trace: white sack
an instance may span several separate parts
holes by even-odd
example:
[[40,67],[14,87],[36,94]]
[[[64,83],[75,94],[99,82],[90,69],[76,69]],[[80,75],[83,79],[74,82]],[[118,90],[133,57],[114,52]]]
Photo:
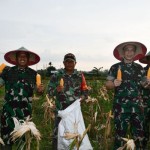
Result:
[[[85,130],[85,126],[81,110],[80,101],[80,99],[78,99],[72,104],[64,110],[60,111],[58,111],[58,116],[61,117],[61,120],[58,127],[58,150],[69,150],[69,145],[72,143],[73,139],[71,139],[67,140],[63,137],[66,132],[73,133],[79,133],[82,137],[82,135]],[[86,134],[80,146],[79,150],[93,150],[93,149],[90,142],[87,134]],[[73,149],[76,150],[76,148]],[[76,128],[75,126],[76,124]]]

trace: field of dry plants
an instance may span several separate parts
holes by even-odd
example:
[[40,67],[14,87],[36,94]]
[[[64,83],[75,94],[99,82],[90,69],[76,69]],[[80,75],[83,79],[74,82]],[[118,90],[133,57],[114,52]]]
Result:
[[[112,148],[113,142],[113,134],[114,136],[113,129],[112,119],[113,119],[111,112],[112,103],[113,91],[107,91],[104,86],[104,80],[98,81],[100,80],[88,80],[88,84],[91,88],[89,98],[85,103],[82,103],[81,108],[82,106],[82,111],[86,127],[91,126],[91,127],[88,131],[88,135],[90,139],[90,141],[94,149],[95,150],[109,150]],[[42,139],[40,142],[40,149],[45,150],[49,150],[51,146],[52,137],[53,121],[53,116],[49,107],[47,107],[48,105],[47,100],[45,95],[44,95],[38,100],[34,99],[33,106],[33,120],[37,127],[40,131],[42,135]]]
[[[105,80],[88,80],[87,83],[91,88],[90,92],[89,99],[81,105],[83,115],[89,138],[94,150],[111,150],[113,146],[114,135],[113,124],[113,116],[111,112],[113,97],[113,91],[107,91],[104,85]],[[41,96],[36,95],[34,96],[33,105],[33,113],[32,120],[36,126],[36,128],[40,131],[41,137],[41,139],[38,144],[36,137],[29,139],[31,140],[30,145],[30,150],[52,150],[51,143],[52,145],[52,138],[53,122],[54,124],[53,117],[54,117],[50,107],[51,105],[51,100],[46,99],[46,95],[45,93]],[[0,107],[2,106],[3,102],[4,87],[3,89],[0,89]],[[43,83],[44,81],[45,86],[47,86],[48,80],[44,80]],[[12,149],[16,150],[17,145]],[[70,150],[72,149],[71,147]]]

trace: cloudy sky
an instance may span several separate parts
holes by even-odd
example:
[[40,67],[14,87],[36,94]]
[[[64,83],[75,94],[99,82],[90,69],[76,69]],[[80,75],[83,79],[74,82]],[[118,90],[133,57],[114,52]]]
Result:
[[48,66],[49,61],[57,68],[63,67],[63,58],[66,53],[70,52],[75,54],[77,59],[77,64],[76,68],[79,70],[89,71],[96,67],[98,68],[103,67],[103,69],[109,69],[112,64],[118,62],[113,56],[113,49],[120,43],[128,41],[137,41],[145,44],[149,52],[150,46],[150,0],[0,0],[0,63],[6,63],[3,57],[5,53],[11,50],[17,49],[23,46],[28,49],[40,54],[41,60],[37,65],[32,66],[32,68],[42,69]]

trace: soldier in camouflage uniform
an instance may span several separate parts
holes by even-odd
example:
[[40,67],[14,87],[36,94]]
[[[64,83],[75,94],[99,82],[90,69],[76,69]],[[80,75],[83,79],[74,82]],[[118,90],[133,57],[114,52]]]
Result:
[[[145,88],[143,88],[142,93],[143,98],[144,102],[143,105],[144,103],[144,114],[145,118],[144,123],[144,138],[143,145],[146,149],[147,145],[147,143],[149,140],[150,133],[149,132],[150,126],[149,128],[150,124],[150,79],[147,79],[144,84]],[[150,52],[148,53],[145,56],[139,60],[142,63],[147,64],[145,68],[144,66],[144,68],[146,75],[150,67]]]
[[[1,136],[5,144],[6,145],[1,147],[2,150],[11,150],[13,142],[11,141],[10,134],[14,129],[15,125],[13,120],[13,116],[14,117],[19,120],[25,120],[29,115],[31,118],[32,110],[32,102],[33,90],[35,89],[36,83],[36,76],[37,72],[27,66],[32,65],[33,65],[39,62],[40,58],[38,55],[22,47],[20,49],[11,51],[6,53],[4,57],[6,61],[16,66],[9,67],[5,67],[3,71],[0,76],[0,86],[5,85],[5,92],[4,103],[1,116]],[[39,85],[41,86],[37,87],[37,92],[41,94],[42,93],[44,89],[43,85]]]
[[[75,56],[71,53],[69,53],[64,56],[64,62],[63,60],[64,65],[64,69],[62,69],[58,70],[58,72],[52,76],[47,89],[48,89],[47,92],[49,96],[53,98],[55,97],[56,113],[54,130],[53,145],[52,143],[53,149],[53,150],[57,150],[57,141],[58,125],[60,121],[60,119],[61,118],[57,117],[57,113],[59,110],[63,110],[72,104],[73,102],[82,97],[82,100],[88,97],[88,89],[82,87],[83,74],[75,69],[74,69],[76,64],[76,60]],[[64,84],[62,87],[60,84],[61,77],[63,79],[64,83]]]
[[[143,121],[144,117],[143,112],[143,102],[141,96],[141,90],[142,86],[141,85],[142,79],[144,76],[144,71],[142,66],[134,62],[136,60],[140,58],[145,54],[147,50],[145,46],[142,44],[138,42],[126,42],[118,45],[114,50],[114,55],[120,62],[113,65],[110,68],[106,83],[106,87],[109,89],[115,89],[114,99],[113,104],[114,122],[115,128],[115,135],[114,150],[118,150],[117,149],[125,144],[121,138],[123,137],[127,137],[127,133],[129,128],[130,128],[131,134],[135,142],[137,150],[142,150],[142,146],[141,142],[143,139],[144,134],[143,127]],[[117,75],[118,69],[121,69],[122,79],[117,79]]]

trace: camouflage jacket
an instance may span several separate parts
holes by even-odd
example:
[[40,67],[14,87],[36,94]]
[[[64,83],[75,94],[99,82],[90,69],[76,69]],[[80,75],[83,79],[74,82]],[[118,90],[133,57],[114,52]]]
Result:
[[[66,69],[60,69],[59,71],[52,76],[48,85],[47,92],[49,96],[55,99],[56,109],[59,110],[63,110],[71,104],[76,100],[80,98],[82,96],[86,98],[88,97],[88,90],[85,90],[81,89],[82,78],[81,73],[82,72],[79,72],[75,69],[72,75],[68,75],[65,70]],[[57,92],[56,88],[60,83],[60,79],[63,78],[64,82],[64,90],[61,92]]]
[[131,64],[126,64],[122,61],[111,66],[109,73],[107,78],[110,79],[110,78],[113,80],[117,78],[117,72],[119,67],[121,68],[122,76],[122,82],[120,86],[116,87],[115,86],[114,103],[114,107],[115,111],[126,112],[140,111],[139,109],[139,105],[140,107],[143,105],[143,101],[141,97],[142,91],[141,81],[144,76],[144,70],[142,66],[141,65],[134,62],[130,63]]
[[109,76],[113,77],[112,78],[112,79],[116,79],[117,77],[117,72],[119,67],[121,68],[122,76],[122,82],[120,86],[115,88],[115,96],[120,97],[136,97],[140,95],[141,91],[141,83],[140,83],[142,79],[143,76],[144,78],[144,71],[141,65],[138,64],[133,62],[134,63],[126,64],[124,62],[120,62],[116,64],[112,65],[109,71]]
[[7,67],[5,68],[0,76],[0,85],[5,85],[5,92],[4,103],[3,108],[1,114],[1,138],[2,136],[4,142],[8,144],[12,143],[10,136],[10,134],[14,129],[15,125],[13,119],[13,117],[17,118],[19,120],[25,120],[27,116],[31,116],[32,114],[32,100],[33,92],[35,88],[36,84],[36,71],[28,67],[24,69],[21,69],[16,66],[12,66],[14,67]]
[[[7,111],[12,111],[11,117],[12,116],[17,115],[18,118],[23,119],[24,116],[31,115],[31,107],[33,92],[35,88],[36,82],[36,71],[28,67],[24,69],[20,69],[16,66],[12,66],[14,67],[7,67],[7,68],[3,70],[3,72],[0,76],[1,79],[0,80],[4,81],[5,87],[5,103],[3,109]],[[2,85],[2,82],[1,83]]]

